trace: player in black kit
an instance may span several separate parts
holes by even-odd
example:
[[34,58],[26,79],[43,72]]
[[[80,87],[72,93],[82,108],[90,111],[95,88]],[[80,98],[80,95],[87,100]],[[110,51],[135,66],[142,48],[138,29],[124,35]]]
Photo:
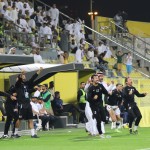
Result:
[[119,83],[116,85],[116,90],[115,88],[112,92],[112,94],[113,95],[109,96],[108,100],[108,104],[107,107],[106,107],[109,113],[112,120],[112,124],[114,124],[116,121],[116,132],[121,132],[118,130],[120,123],[121,119],[120,114],[120,110],[119,108],[121,104],[122,106],[123,98],[122,93],[123,85]]
[[[142,117],[141,113],[135,101],[135,100],[134,96],[136,95],[138,97],[144,97],[148,94],[147,93],[143,93],[141,94],[137,91],[135,87],[132,86],[132,79],[130,78],[126,78],[125,80],[126,86],[123,91],[124,96],[124,100],[127,106],[128,106],[129,120],[129,130],[130,134],[137,134],[138,132],[138,130],[137,129],[139,124]],[[132,133],[132,124],[135,119],[135,123],[134,130]]]
[[101,130],[101,126],[102,114],[104,113],[103,110],[103,105],[102,94],[110,95],[109,94],[107,90],[106,90],[102,84],[99,84],[99,80],[97,75],[92,75],[91,79],[93,80],[93,85],[90,86],[87,95],[88,93],[88,100],[93,114],[93,118],[95,118],[97,122],[97,128],[101,138],[105,138]]
[[7,97],[5,104],[5,108],[7,117],[4,129],[4,135],[0,138],[9,138],[8,133],[9,128],[12,120],[14,119],[14,126],[16,125],[17,127],[18,123],[17,125],[18,117],[18,111],[17,107],[18,109],[17,102],[17,97],[16,99],[17,94],[15,89],[14,86],[11,86],[7,93],[3,92],[0,91],[0,96],[4,96]]

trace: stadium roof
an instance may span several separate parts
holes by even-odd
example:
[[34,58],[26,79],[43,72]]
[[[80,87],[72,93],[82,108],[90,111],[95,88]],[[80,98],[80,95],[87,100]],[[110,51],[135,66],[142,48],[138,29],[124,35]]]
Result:
[[34,59],[33,56],[18,55],[14,55],[6,54],[8,55],[4,54],[0,54],[0,69],[7,67],[19,65],[31,64],[34,63]]
[[[34,85],[36,85],[47,79],[55,74],[59,72],[76,71],[84,70],[84,65],[82,64],[73,63],[64,65],[57,64],[53,65],[49,64],[36,64],[28,65],[20,66],[26,70],[24,71],[30,71],[26,73],[26,76],[27,80],[30,79],[33,74],[36,73],[37,70],[41,67],[43,67],[44,68],[41,73],[37,78],[34,83]],[[18,75],[19,74],[14,74],[16,75],[13,75],[9,77],[10,81],[10,85],[14,85],[16,81],[16,79]],[[19,69],[20,69],[20,73],[22,69],[21,69],[19,65],[16,71]],[[13,68],[12,66],[11,68]]]

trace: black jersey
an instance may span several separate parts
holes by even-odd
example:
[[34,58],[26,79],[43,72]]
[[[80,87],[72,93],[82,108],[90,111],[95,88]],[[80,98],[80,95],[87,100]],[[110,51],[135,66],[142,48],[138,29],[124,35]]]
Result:
[[[103,94],[109,95],[108,94],[108,92],[102,84],[99,84],[96,86],[93,85],[89,87],[88,94],[88,100],[90,104],[91,107],[98,107],[98,106],[103,104],[102,95]],[[96,94],[98,97],[95,101],[94,97]]]
[[[134,96],[136,95],[138,97],[145,97],[145,94],[142,93],[142,94],[137,91],[135,87],[131,86],[126,86],[123,90],[123,94],[124,100],[126,104],[130,104],[134,102],[135,102],[135,100]],[[131,90],[132,92],[132,94],[128,94],[130,93]]]
[[0,96],[2,96],[6,97],[6,100],[5,105],[11,105],[15,106],[17,104],[17,100],[12,100],[11,97],[11,93],[12,95],[11,91],[10,94],[8,90],[8,93],[7,93],[0,91]]
[[31,92],[33,91],[33,87],[34,81],[38,75],[37,73],[33,75],[29,81],[23,82],[21,78],[19,77],[18,76],[18,81],[16,82],[15,87],[17,91],[17,95],[18,103],[21,104],[26,104],[28,103],[29,105],[30,101],[30,97],[29,97]]
[[117,89],[115,89],[112,91],[112,95],[109,96],[108,100],[108,104],[112,106],[119,106],[121,104],[122,100],[122,92],[121,91],[117,91]]

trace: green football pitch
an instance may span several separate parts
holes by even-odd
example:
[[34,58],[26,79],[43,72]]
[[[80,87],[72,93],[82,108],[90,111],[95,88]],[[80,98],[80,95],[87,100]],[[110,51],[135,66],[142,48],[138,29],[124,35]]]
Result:
[[128,129],[121,129],[122,133],[117,133],[110,129],[109,128],[107,124],[107,134],[105,135],[109,135],[112,137],[110,138],[100,139],[99,136],[95,137],[91,137],[86,133],[84,128],[78,128],[62,129],[58,129],[42,132],[42,131],[37,134],[41,137],[37,139],[33,139],[29,136],[22,136],[21,138],[17,139],[0,139],[0,150],[150,150],[150,128],[139,128],[139,134],[137,135],[131,135],[128,133]]

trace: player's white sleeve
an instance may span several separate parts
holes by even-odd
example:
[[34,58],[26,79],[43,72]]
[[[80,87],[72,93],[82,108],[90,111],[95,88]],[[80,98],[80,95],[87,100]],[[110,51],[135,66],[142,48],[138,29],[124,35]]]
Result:
[[108,93],[109,92],[117,88],[116,87],[114,84],[110,84],[107,88]]
[[87,83],[85,86],[84,90],[87,94],[88,89],[90,85],[90,83]]

